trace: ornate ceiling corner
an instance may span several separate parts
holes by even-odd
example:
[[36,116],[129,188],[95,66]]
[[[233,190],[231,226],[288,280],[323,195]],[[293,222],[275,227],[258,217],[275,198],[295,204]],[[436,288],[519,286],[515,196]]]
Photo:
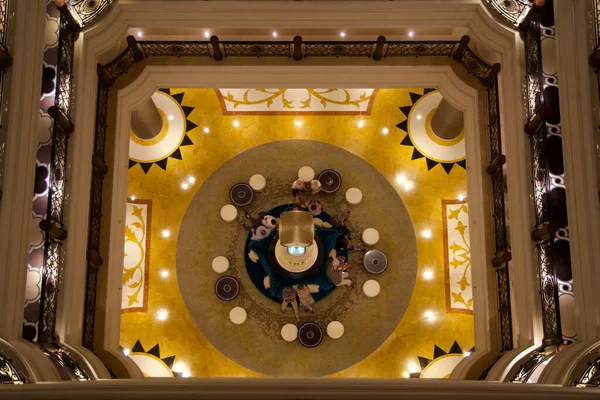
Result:
[[86,29],[99,21],[106,13],[114,3],[114,0],[68,0],[68,7],[77,19],[82,29]]
[[506,25],[512,28],[517,27],[521,21],[525,18],[530,9],[534,6],[535,0],[482,0],[482,2],[489,11],[494,15],[498,16],[500,21],[501,21]]

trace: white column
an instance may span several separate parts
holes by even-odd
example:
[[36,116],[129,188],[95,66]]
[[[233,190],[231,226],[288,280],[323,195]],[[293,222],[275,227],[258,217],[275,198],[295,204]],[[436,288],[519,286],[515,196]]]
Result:
[[593,45],[590,41],[592,33],[587,12],[593,13],[593,0],[560,0],[555,3],[555,17],[558,69],[560,76],[560,101],[565,179],[567,186],[567,206],[570,235],[571,263],[575,296],[579,340],[584,341],[600,338],[600,292],[597,288],[600,284],[600,248],[599,244],[600,232],[600,215],[596,166],[596,153],[594,137],[597,130],[592,113],[592,99],[598,97],[598,87],[596,79],[592,79],[592,71],[587,62],[588,57],[592,51]]
[[10,81],[5,90],[5,95],[9,97],[7,125],[7,136],[3,194],[0,213],[0,279],[0,336],[7,340],[13,340],[21,337],[25,296],[29,241],[28,233],[35,176],[36,157],[38,138],[39,103],[42,74],[46,0],[29,0],[27,1],[11,1],[12,12],[14,12],[14,39],[8,49],[13,57],[13,64],[6,76]]

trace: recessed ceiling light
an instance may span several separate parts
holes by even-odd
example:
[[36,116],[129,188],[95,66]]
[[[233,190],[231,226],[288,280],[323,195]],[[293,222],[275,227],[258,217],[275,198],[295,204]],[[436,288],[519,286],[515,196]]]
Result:
[[419,369],[418,365],[414,362],[410,362],[407,366],[407,368],[410,373],[414,373],[419,371]]
[[130,198],[131,201],[135,201],[136,199],[136,198],[133,194]]
[[236,119],[234,119],[232,123],[234,127],[238,127],[240,126],[240,122]]
[[204,32],[204,36],[205,38],[209,38],[210,34],[210,31],[206,30]]
[[386,127],[385,127],[381,129],[381,133],[384,135],[387,135],[389,133],[389,129]]
[[303,122],[300,120],[294,120],[294,125],[298,127],[299,127],[303,126]]
[[429,229],[424,229],[421,234],[423,238],[430,239],[428,238],[432,238],[432,231]]
[[187,178],[189,179],[188,180],[189,184],[192,184],[193,185],[196,181],[195,177],[191,176]]
[[167,310],[165,309],[161,309],[157,311],[156,318],[161,321],[165,321],[168,317],[169,314]]
[[408,181],[403,184],[405,190],[408,191],[412,190],[414,187],[414,183],[412,181]]
[[412,30],[411,29],[408,33],[409,37],[413,37],[414,35],[414,31]]
[[205,127],[203,130],[204,133],[207,134],[211,131],[210,130],[208,127]]
[[361,120],[358,121],[358,126],[359,128],[363,128],[365,124],[365,121],[361,119]]
[[137,34],[137,36],[141,38],[142,36],[143,38],[143,33],[140,31],[138,31]]
[[127,356],[130,354],[130,349],[126,348],[123,349],[123,353],[126,357]]
[[174,118],[174,116],[172,115],[168,115],[168,120],[172,121]]
[[422,275],[424,280],[432,280],[434,276],[432,271],[428,269],[429,270],[425,270]]
[[191,371],[187,370],[183,372],[182,373],[182,378],[186,378],[190,377],[190,372]]
[[341,37],[345,37],[346,35],[344,31],[341,31],[340,34]]
[[273,37],[277,37],[278,35],[279,34],[275,31],[273,31],[272,34]]
[[422,119],[422,115],[421,114],[417,114],[416,117],[419,121],[420,120]]
[[463,194],[459,194],[458,199],[459,201],[463,201],[464,200],[464,196]]
[[464,357],[468,357],[472,354],[470,352],[466,351],[463,353]]
[[397,174],[395,180],[397,184],[402,184],[406,182],[406,176],[403,174]]
[[170,237],[170,231],[167,229],[165,229],[161,231],[161,236],[166,239]]
[[424,318],[427,319],[432,319],[435,315],[436,314],[432,311],[425,311],[423,315]]
[[181,187],[183,190],[187,190],[189,188],[189,184],[187,182],[183,182],[182,184],[181,182]]
[[169,276],[169,271],[167,270],[163,270],[160,272],[160,276],[164,279],[168,278]]

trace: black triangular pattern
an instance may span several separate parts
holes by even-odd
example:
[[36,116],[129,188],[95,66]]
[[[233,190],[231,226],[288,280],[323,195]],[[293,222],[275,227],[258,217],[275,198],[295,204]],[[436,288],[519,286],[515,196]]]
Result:
[[165,158],[155,162],[157,166],[159,166],[161,169],[166,170],[168,159],[168,157],[165,157]]
[[434,355],[433,353],[434,359],[438,359],[437,358],[447,354],[446,352],[436,345],[434,345]]
[[428,171],[432,169],[434,167],[439,164],[439,162],[432,160],[428,158],[426,159],[427,167]]
[[147,353],[152,355],[158,358],[160,358],[160,351],[159,344],[157,344],[149,350],[148,349]]
[[168,157],[180,160],[182,160],[181,151],[180,153],[180,148],[178,148]]
[[422,370],[430,363],[431,363],[432,360],[430,359],[418,356],[419,363],[420,365]]
[[448,353],[453,354],[462,354],[463,352],[463,351],[457,342],[458,341],[454,341],[454,342]]
[[139,340],[137,340],[133,347],[131,351],[134,352],[145,352],[145,351]]
[[191,140],[187,135],[184,135],[184,137],[180,145],[180,147],[183,146],[193,145],[194,144]]
[[129,169],[130,169],[136,165],[139,163],[133,160],[129,159]]
[[475,352],[476,349],[474,345],[472,348],[467,351],[470,353],[471,353]]
[[452,169],[453,169],[454,163],[441,163],[443,167],[447,174],[449,174]]
[[409,91],[409,95],[411,99],[413,106],[423,95],[421,94],[410,92]]
[[419,152],[415,147],[413,150],[413,151],[411,160],[415,160],[424,157],[424,155]]
[[169,95],[170,95],[170,89],[168,88],[160,88],[157,90],[165,93]]
[[186,120],[186,133],[197,127],[197,124],[189,120]]
[[438,89],[432,88],[425,88],[424,91],[424,95],[437,90]]
[[182,377],[183,372],[179,372],[173,371],[172,372],[175,378],[176,377]]
[[410,112],[413,106],[411,105],[409,106],[407,106],[399,107],[400,111],[408,118]]
[[396,127],[397,127],[402,130],[406,132],[408,132],[408,119],[405,120],[397,124]]
[[460,166],[464,169],[466,170],[466,159],[464,159],[462,160],[457,162],[456,164]]
[[184,94],[184,92],[182,92],[180,93],[171,95],[171,97],[172,97],[181,105],[183,100]]
[[402,145],[409,146],[413,146],[413,144],[410,138],[410,135],[407,134],[401,142],[400,144]]
[[152,165],[152,163],[140,163],[140,165],[145,174],[147,174],[150,169]]
[[175,357],[174,355],[172,356],[161,359],[169,368],[170,369],[172,369],[176,355]]
[[194,109],[194,107],[187,106],[183,106],[182,104],[182,108],[186,117],[187,118]]

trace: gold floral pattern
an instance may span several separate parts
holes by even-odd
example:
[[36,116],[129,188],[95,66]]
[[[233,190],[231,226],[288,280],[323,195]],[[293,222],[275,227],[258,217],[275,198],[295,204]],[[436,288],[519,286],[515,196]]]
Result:
[[146,311],[147,307],[147,289],[148,284],[147,279],[149,263],[148,257],[150,225],[149,220],[151,205],[151,200],[134,200],[136,201],[127,203],[127,216],[125,228],[125,247],[122,282],[123,287],[122,294],[122,312],[141,311]]
[[468,224],[468,204],[466,201],[450,200],[452,201],[442,200],[442,204],[444,231],[444,249],[445,263],[447,312],[461,312],[472,313],[473,305],[471,278],[471,263]]

